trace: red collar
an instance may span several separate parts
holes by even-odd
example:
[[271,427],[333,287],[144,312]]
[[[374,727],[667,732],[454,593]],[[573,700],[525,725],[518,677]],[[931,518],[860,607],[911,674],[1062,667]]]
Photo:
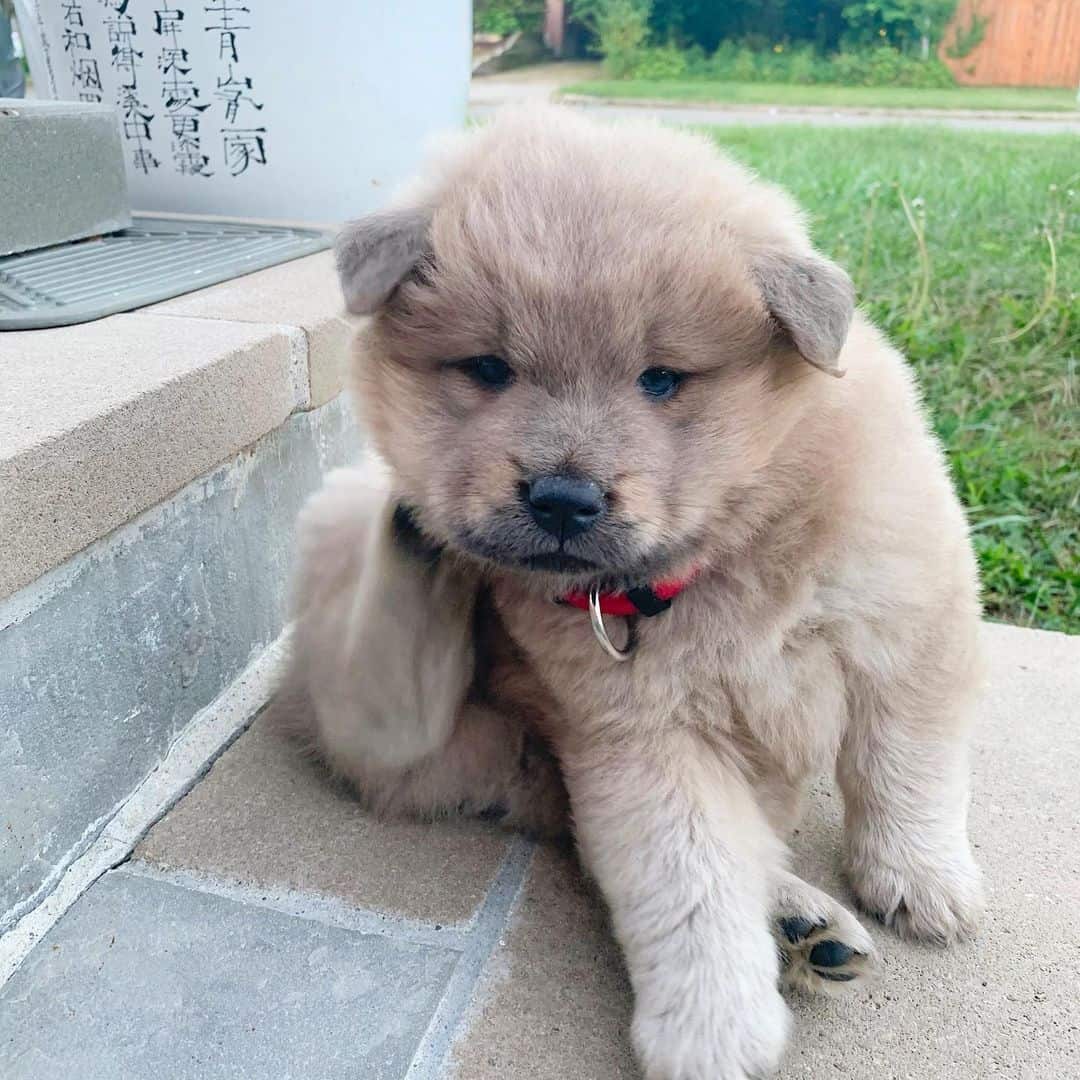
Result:
[[[671,606],[671,601],[685,589],[698,574],[697,567],[682,579],[671,579],[629,589],[624,592],[605,592],[600,594],[600,607],[603,614],[624,617],[639,615],[650,617],[660,614]],[[570,605],[585,611],[589,610],[588,592],[573,591],[564,595],[558,602]]]

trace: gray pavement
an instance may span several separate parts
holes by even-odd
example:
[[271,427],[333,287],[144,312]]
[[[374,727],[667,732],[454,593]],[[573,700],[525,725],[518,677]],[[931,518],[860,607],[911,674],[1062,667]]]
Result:
[[[771,106],[705,106],[683,107],[615,104],[583,98],[565,99],[567,104],[601,116],[626,119],[643,115],[669,123],[689,126],[764,125],[807,125],[825,127],[921,126],[932,125],[958,130],[1011,132],[1021,134],[1080,134],[1080,118],[1073,120],[1031,119],[982,113],[970,116],[942,111],[920,110],[896,111],[812,109]],[[475,115],[483,115],[483,109],[472,108]]]
[[[495,1080],[632,1080],[637,1074],[627,1046],[631,996],[602,904],[568,850],[529,843],[473,822],[426,826],[373,821],[315,765],[301,758],[260,718],[143,840],[130,860],[103,874],[42,938],[0,992],[0,1074],[6,1080],[267,1077]],[[781,1079],[840,1077],[856,1080],[981,1080],[992,1077],[1047,1080],[1080,1076],[1080,942],[1075,931],[1080,892],[1080,638],[988,625],[992,673],[974,741],[973,839],[987,878],[991,909],[977,942],[947,951],[904,944],[882,928],[871,927],[885,962],[881,980],[845,999],[791,999],[797,1023]],[[841,807],[830,782],[821,782],[792,845],[796,870],[841,897],[848,896],[838,865]]]
[[1080,111],[1074,114],[977,110],[834,108],[823,106],[800,106],[683,104],[661,101],[632,101],[559,94],[562,87],[596,76],[595,65],[544,65],[537,68],[473,79],[470,95],[470,112],[477,119],[485,118],[504,105],[557,100],[598,115],[614,118],[646,117],[680,125],[695,126],[747,125],[751,126],[800,124],[825,127],[908,126],[938,125],[955,130],[996,131],[1033,134],[1080,134]]

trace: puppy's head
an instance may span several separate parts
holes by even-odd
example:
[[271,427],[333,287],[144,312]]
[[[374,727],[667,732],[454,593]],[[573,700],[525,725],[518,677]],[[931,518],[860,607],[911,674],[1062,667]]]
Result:
[[391,208],[347,226],[336,248],[342,285],[351,311],[374,316],[359,341],[356,394],[376,444],[392,466],[425,531],[462,552],[551,585],[652,580],[744,538],[772,457],[805,409],[807,386],[835,373],[852,312],[852,290],[846,274],[814,252],[792,202],[696,137],[663,129],[599,125],[564,110],[514,112],[463,138],[425,185]]

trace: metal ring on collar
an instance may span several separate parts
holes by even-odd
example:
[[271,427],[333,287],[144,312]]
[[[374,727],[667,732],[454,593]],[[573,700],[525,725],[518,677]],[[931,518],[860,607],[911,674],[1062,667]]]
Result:
[[590,619],[594,634],[602,647],[615,661],[628,661],[631,657],[636,643],[634,634],[631,627],[626,649],[620,649],[614,645],[607,633],[600,604],[600,591],[599,586],[593,586],[590,590],[588,595]]

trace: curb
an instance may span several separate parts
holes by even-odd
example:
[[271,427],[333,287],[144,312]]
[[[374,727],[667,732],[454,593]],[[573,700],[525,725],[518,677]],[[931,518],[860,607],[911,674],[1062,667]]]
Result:
[[752,103],[723,103],[707,100],[684,100],[637,98],[617,98],[579,94],[565,94],[554,91],[553,100],[568,105],[596,105],[616,107],[682,110],[712,110],[719,114],[752,112],[767,115],[779,114],[797,116],[804,115],[855,116],[1002,121],[1058,122],[1069,126],[1080,125],[1080,108],[1074,112],[1054,111],[1023,111],[921,108],[865,107],[814,105],[795,106]]

